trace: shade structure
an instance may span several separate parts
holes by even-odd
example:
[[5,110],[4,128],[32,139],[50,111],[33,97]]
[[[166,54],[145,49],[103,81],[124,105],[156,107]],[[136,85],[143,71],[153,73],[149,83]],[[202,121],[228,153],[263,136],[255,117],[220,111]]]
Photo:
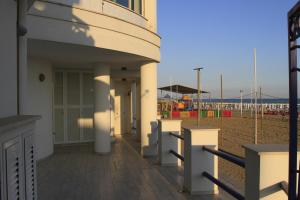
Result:
[[[157,89],[164,91],[171,91],[175,93],[184,94],[197,94],[198,92],[198,90],[194,88],[189,87],[180,85],[170,85],[172,86],[167,86],[159,88]],[[201,90],[203,91],[199,91],[202,93],[210,93],[206,91]]]

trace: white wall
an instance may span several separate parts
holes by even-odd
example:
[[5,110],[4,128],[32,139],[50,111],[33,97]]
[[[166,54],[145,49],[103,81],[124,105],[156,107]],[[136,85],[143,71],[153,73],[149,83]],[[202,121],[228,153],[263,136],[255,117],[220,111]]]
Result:
[[115,135],[123,134],[125,133],[129,133],[131,128],[130,123],[130,96],[128,96],[128,91],[129,93],[131,89],[131,85],[130,82],[115,81],[114,83],[115,93],[115,119],[114,123],[115,131]]
[[66,5],[80,8],[96,12],[101,12],[102,10],[102,0],[50,0],[50,2],[53,2]]
[[[45,61],[29,58],[28,65],[28,89],[29,93],[28,98],[28,109],[27,113],[35,115],[39,115],[42,117],[41,120],[37,121],[36,130],[36,137],[37,155],[38,159],[44,158],[52,154],[53,150],[52,111],[53,80],[52,77],[52,67],[50,63]],[[44,81],[40,83],[39,76],[42,72],[46,77]]]
[[[125,15],[129,13],[134,15],[137,19],[137,23],[128,22],[107,14],[103,14],[73,7],[67,7],[60,4],[49,2],[36,1],[30,10],[27,18],[28,26],[28,38],[33,39],[52,41],[82,45],[130,53],[130,54],[139,55],[158,62],[160,59],[160,37],[144,27],[137,26],[139,20],[146,20],[126,9],[123,9]],[[115,5],[111,5],[117,8],[121,8]],[[110,9],[116,10],[117,9],[111,8]]]
[[0,37],[0,118],[15,115],[17,114],[17,51],[16,44],[17,46],[16,32],[17,10],[17,6],[16,1],[8,0],[0,0],[0,22],[1,26]]

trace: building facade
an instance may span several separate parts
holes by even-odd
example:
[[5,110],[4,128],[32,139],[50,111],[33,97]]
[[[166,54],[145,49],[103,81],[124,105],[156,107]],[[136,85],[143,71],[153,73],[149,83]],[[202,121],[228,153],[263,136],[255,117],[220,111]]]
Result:
[[[0,58],[1,66],[0,89],[3,96],[0,101],[0,118],[23,114],[39,115],[43,118],[37,122],[35,139],[38,159],[44,158],[52,154],[54,144],[62,144],[88,142],[95,141],[95,152],[102,154],[110,153],[112,136],[130,133],[134,127],[141,141],[141,155],[154,155],[156,140],[152,130],[157,118],[157,64],[160,60],[160,38],[157,32],[157,23],[156,0],[50,0],[22,1],[18,6],[16,1],[4,0],[1,4],[1,21],[9,17],[10,23],[0,21],[7,26],[1,37]],[[17,29],[14,25],[16,21],[26,30],[24,34],[15,35],[10,33],[18,33]]]

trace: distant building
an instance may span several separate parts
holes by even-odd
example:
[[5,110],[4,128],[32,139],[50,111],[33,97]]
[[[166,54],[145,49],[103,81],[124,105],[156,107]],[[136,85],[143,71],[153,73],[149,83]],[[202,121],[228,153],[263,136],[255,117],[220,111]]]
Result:
[[[157,64],[160,60],[160,38],[157,34],[157,19],[156,0],[50,0],[24,1],[2,0],[0,4],[0,22],[1,26],[0,53],[0,118],[24,114],[39,115],[43,118],[37,122],[36,133],[36,142],[38,159],[44,158],[52,154],[54,144],[78,143],[95,141],[95,152],[100,153],[108,153],[111,149],[111,135],[129,133],[133,127],[137,129],[137,133],[141,139],[142,154],[147,155],[155,153],[149,141],[149,134],[151,134],[151,124],[156,121],[157,113]],[[17,20],[21,28],[17,29],[15,25]],[[20,2],[19,10],[16,2]],[[20,33],[17,41],[17,33]]]

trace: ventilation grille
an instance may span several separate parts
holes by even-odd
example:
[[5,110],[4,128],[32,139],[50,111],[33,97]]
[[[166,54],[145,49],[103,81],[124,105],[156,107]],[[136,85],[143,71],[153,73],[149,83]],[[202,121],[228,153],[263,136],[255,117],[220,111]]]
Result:
[[21,164],[20,159],[20,155],[19,147],[20,143],[16,143],[6,149],[6,171],[7,191],[7,199],[10,200],[19,200],[20,198],[20,186],[21,188],[20,179],[20,170]]
[[32,136],[28,136],[27,138],[26,136],[24,143],[25,143],[24,147],[25,161],[25,174],[26,188],[25,193],[26,191],[26,199],[29,200],[35,200],[36,198],[35,192],[36,186],[35,178],[36,174],[35,167],[35,159],[34,148],[33,143]]

